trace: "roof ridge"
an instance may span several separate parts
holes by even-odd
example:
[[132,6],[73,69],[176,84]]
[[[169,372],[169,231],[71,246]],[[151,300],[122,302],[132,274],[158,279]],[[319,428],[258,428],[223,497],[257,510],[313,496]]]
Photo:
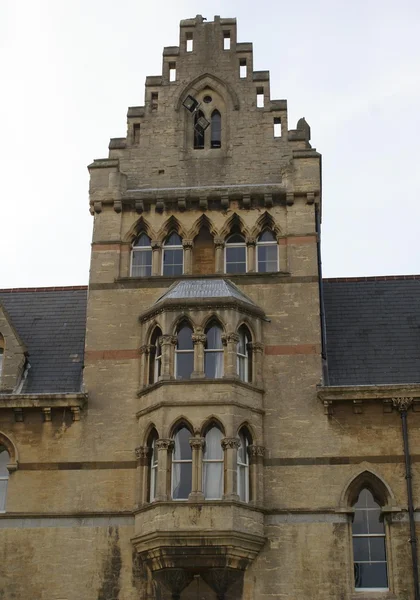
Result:
[[80,285],[78,286],[66,286],[44,287],[38,287],[16,288],[8,288],[0,289],[0,293],[4,293],[27,292],[39,292],[62,291],[87,290],[88,290],[88,285]]

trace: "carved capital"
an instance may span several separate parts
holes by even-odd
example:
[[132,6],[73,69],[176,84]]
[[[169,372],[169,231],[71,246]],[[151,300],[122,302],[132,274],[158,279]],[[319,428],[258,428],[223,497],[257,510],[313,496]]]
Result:
[[264,346],[262,343],[258,342],[249,342],[247,345],[249,349],[250,350],[255,353],[263,353],[264,347]]
[[225,334],[222,335],[222,341],[223,345],[228,345],[226,344],[232,343],[237,344],[239,341],[239,335],[233,332]]
[[144,345],[143,344],[140,348],[140,354],[144,354],[148,355],[153,347],[152,345],[148,344]]
[[413,404],[413,398],[411,397],[401,397],[397,398],[392,398],[392,402],[393,406],[399,410],[400,412],[405,411]]
[[177,341],[177,340],[176,336],[166,334],[160,337],[160,342],[161,346],[170,345],[176,345]]
[[207,338],[205,334],[197,333],[199,334],[196,333],[192,334],[192,338],[193,344],[197,344],[202,343],[200,344],[205,344]]
[[224,450],[225,449],[235,449],[237,450],[240,446],[240,441],[238,438],[232,437],[226,437],[221,440],[221,444]]
[[190,446],[194,449],[198,449],[203,448],[205,443],[205,439],[203,438],[190,438],[189,441]]
[[140,446],[135,448],[135,455],[137,459],[144,459],[149,457],[151,453],[151,448],[146,446]]
[[249,445],[247,449],[248,453],[250,457],[254,457],[263,458],[265,454],[265,447],[256,445]]
[[191,239],[183,239],[182,241],[182,245],[184,249],[192,249],[193,245],[193,240]]
[[214,240],[214,244],[216,248],[223,248],[225,244],[225,240],[224,239],[219,237],[215,237]]
[[256,238],[254,237],[249,237],[247,236],[245,241],[247,246],[255,246],[256,244]]
[[151,243],[152,250],[157,250],[162,248],[162,242],[157,240],[152,240]]
[[167,450],[165,451],[172,450],[172,449],[174,445],[174,441],[171,439],[158,439],[156,442],[156,448],[159,450]]

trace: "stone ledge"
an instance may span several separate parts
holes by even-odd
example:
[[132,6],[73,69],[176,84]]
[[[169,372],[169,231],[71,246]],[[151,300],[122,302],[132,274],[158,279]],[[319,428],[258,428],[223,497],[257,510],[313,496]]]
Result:
[[343,386],[317,386],[317,395],[319,400],[323,403],[325,414],[329,415],[333,414],[333,410],[334,404],[352,404],[354,413],[363,413],[363,403],[369,402],[382,403],[384,412],[393,412],[392,398],[412,398],[412,409],[416,412],[420,410],[420,384],[381,384],[379,385]]
[[23,409],[36,409],[41,410],[45,421],[51,421],[51,410],[58,408],[70,408],[74,421],[80,420],[80,410],[86,407],[88,399],[88,394],[84,392],[78,393],[57,393],[35,394],[0,394],[0,410],[9,409],[14,410],[16,422],[22,422],[24,419]]

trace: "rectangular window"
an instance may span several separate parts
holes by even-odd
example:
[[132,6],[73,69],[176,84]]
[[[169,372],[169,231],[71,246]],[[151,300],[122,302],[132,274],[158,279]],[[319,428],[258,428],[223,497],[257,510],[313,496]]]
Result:
[[176,81],[176,63],[174,62],[170,62],[169,65],[169,81],[172,82]]
[[231,46],[231,42],[230,33],[229,31],[225,31],[224,33],[223,31],[223,49],[226,50],[230,50]]
[[258,246],[258,272],[274,272],[278,271],[278,247],[276,242],[272,245],[264,245]]
[[183,272],[183,249],[164,249],[163,260],[163,275],[172,276],[181,275]]
[[231,247],[227,246],[226,249],[226,273],[246,273],[246,247],[244,246]]
[[152,111],[157,111],[158,109],[158,93],[156,92],[152,92],[151,97],[151,107]]
[[186,32],[186,52],[192,52],[193,50],[193,36],[192,32],[188,32],[187,34]]
[[137,145],[139,144],[140,140],[140,125],[139,123],[135,123],[133,126],[133,143]]
[[277,138],[281,137],[281,118],[277,117],[275,117],[274,120],[274,137]]
[[247,76],[247,64],[246,59],[240,59],[239,63],[240,69],[240,78],[246,78]]
[[142,249],[137,250],[135,248],[132,253],[132,257],[131,274],[132,277],[144,277],[151,276],[152,272],[152,250]]
[[263,108],[264,106],[264,88],[262,87],[258,87],[256,91],[257,97],[257,107],[259,108]]

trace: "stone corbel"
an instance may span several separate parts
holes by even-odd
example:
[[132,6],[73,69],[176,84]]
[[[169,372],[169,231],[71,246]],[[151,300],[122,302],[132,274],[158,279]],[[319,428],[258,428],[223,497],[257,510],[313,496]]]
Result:
[[122,209],[122,203],[121,199],[117,200],[114,200],[114,205],[113,205],[115,213],[121,213]]
[[177,199],[178,208],[181,212],[182,211],[186,210],[187,206],[186,199],[185,197],[181,197]]
[[43,420],[45,422],[51,422],[51,409],[49,406],[48,408],[46,407],[47,408],[42,408]]
[[395,408],[401,412],[406,411],[413,405],[413,397],[394,397],[396,398],[392,398],[392,404]]
[[315,194],[312,192],[308,192],[307,195],[307,204],[309,205],[313,205],[315,201]]
[[98,214],[102,212],[102,202],[100,201],[96,201],[93,203],[94,211],[94,212]]
[[14,408],[13,410],[14,412],[15,422],[22,422],[24,421],[23,410],[22,408]]
[[202,195],[199,199],[199,208],[204,211],[208,210],[208,201],[207,196]]
[[332,416],[334,411],[333,410],[333,404],[332,400],[324,400],[323,402],[324,410],[324,414],[328,416]]
[[353,410],[354,414],[362,414],[363,412],[363,401],[361,400],[353,400]]
[[144,212],[144,205],[143,200],[139,199],[137,200],[135,200],[135,208],[136,212],[140,214],[140,213]]
[[271,193],[268,193],[264,194],[264,203],[265,207],[269,208],[273,206],[273,196]]
[[70,406],[73,421],[80,421],[80,407],[78,407],[72,406],[71,408]]
[[251,205],[251,196],[248,194],[244,194],[242,200],[244,210],[245,209],[250,209]]
[[158,197],[156,201],[155,211],[158,212],[163,212],[164,208],[164,200],[162,197]]
[[294,203],[294,193],[292,192],[287,192],[286,195],[286,203],[288,206],[292,206]]
[[222,195],[221,198],[221,203],[222,209],[227,210],[229,207],[229,199],[228,195]]

